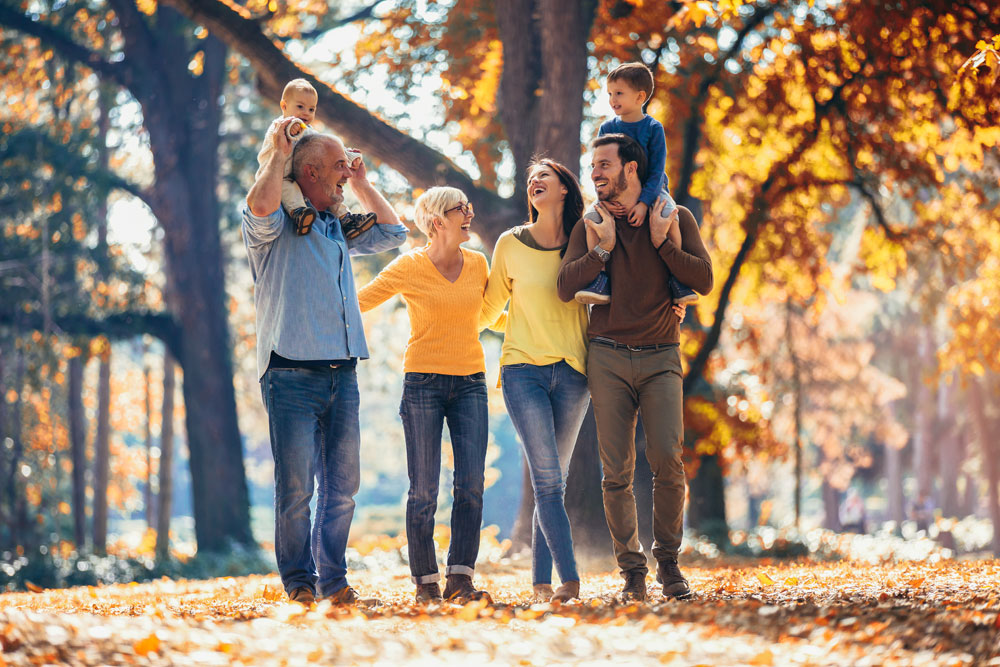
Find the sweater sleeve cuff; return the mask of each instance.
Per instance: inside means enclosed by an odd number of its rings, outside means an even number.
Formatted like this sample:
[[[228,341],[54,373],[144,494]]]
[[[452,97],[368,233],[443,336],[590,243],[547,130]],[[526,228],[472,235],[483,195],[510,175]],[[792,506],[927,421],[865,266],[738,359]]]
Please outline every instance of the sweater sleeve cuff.
[[[605,263],[596,252],[592,247],[584,256],[584,257],[589,260],[589,263],[599,265],[600,267],[604,267]]]
[[[668,237],[657,247],[657,252],[663,261],[667,262],[668,258],[673,255],[678,248]]]

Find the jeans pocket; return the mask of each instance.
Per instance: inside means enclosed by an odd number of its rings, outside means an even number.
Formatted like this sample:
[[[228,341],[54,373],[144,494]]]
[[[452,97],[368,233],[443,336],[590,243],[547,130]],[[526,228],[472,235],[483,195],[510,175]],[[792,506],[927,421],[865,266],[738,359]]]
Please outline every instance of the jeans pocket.
[[[422,385],[430,383],[438,374],[431,373],[407,372],[404,376],[404,382],[408,384],[417,385]]]
[[[531,365],[527,363],[516,363],[512,364],[506,364],[502,366],[502,370],[514,370],[523,369]]]
[[[461,377],[463,380],[470,383],[479,383],[485,381],[485,372],[479,372]]]

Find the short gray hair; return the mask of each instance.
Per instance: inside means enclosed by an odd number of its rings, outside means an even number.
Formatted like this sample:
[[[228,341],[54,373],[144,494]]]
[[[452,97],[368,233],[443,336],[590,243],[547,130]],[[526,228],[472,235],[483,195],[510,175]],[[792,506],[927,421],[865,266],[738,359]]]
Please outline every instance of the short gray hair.
[[[415,204],[415,224],[429,239],[432,235],[434,217],[444,217],[445,211],[461,204],[467,200],[466,195],[459,189],[446,186],[437,186],[429,189],[419,196]]]
[[[292,159],[292,178],[297,181],[304,175],[303,171],[306,165],[319,166],[323,164],[326,154],[325,140],[333,140],[343,145],[340,139],[334,135],[322,133],[309,133],[297,142],[293,150]]]

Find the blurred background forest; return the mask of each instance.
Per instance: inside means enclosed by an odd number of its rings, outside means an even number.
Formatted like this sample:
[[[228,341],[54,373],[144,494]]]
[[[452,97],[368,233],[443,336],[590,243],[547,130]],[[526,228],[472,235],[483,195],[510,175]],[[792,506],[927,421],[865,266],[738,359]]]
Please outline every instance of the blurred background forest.
[[[657,88],[647,110],[667,128],[668,173],[674,198],[694,211],[713,257],[717,289],[689,310],[683,329],[689,542],[704,553],[803,554],[841,530],[933,541],[951,553],[1000,552],[1000,145],[1000,5],[986,0],[873,3],[866,0],[500,0],[344,0],[0,0],[0,588],[32,580],[49,585],[199,571],[181,566],[266,568],[273,536],[270,448],[254,363],[253,287],[239,231],[240,211],[257,166],[255,155],[286,80],[306,75],[320,90],[317,124],[364,151],[372,177],[406,219],[419,190],[442,183],[462,188],[476,205],[476,246],[489,254],[500,232],[525,220],[525,165],[539,151],[578,169],[589,162],[585,145],[608,115],[602,78],[618,62],[641,59],[654,69]],[[407,481],[398,406],[407,321],[400,302],[365,316],[372,359],[361,364],[363,476],[353,540],[401,534]],[[515,552],[530,541],[519,448],[498,391],[493,390],[484,523]],[[592,418],[588,418],[576,449],[567,494],[578,549],[606,558],[611,549],[600,503],[600,475]],[[393,257],[390,253],[354,261],[360,285]],[[496,379],[500,337],[483,335],[492,382]],[[650,475],[641,455],[635,490],[648,510]]]

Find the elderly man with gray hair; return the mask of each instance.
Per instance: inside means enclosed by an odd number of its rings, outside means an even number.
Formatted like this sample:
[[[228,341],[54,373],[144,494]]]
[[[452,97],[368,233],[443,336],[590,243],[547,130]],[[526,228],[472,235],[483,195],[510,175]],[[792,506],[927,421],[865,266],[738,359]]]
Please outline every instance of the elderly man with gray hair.
[[[348,585],[345,550],[360,481],[360,424],[356,362],[368,355],[349,255],[381,252],[402,245],[408,232],[386,200],[369,182],[361,159],[350,160],[342,142],[332,135],[315,134],[302,138],[294,148],[283,127],[274,133],[275,148],[246,197],[242,230],[255,286],[257,362],[263,400],[268,414],[275,483],[275,551],[280,576],[290,599],[308,605],[321,596],[339,605],[360,603],[357,592]],[[308,234],[296,236],[294,222],[281,206],[282,166],[292,153],[292,175],[307,201],[320,213]],[[376,213],[378,223],[356,238],[347,241],[333,212],[343,201],[343,186],[348,183],[365,210]],[[318,488],[315,520],[311,522],[310,507],[314,485]]]

